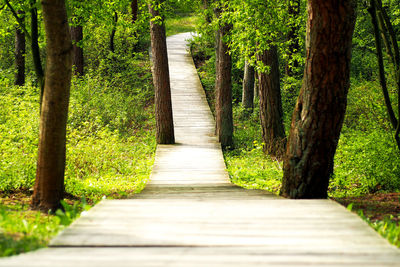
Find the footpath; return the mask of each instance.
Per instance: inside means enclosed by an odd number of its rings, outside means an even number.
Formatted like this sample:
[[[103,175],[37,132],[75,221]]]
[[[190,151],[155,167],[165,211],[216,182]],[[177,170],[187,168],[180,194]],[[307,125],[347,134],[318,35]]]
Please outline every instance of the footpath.
[[[103,200],[51,241],[51,247],[13,257],[0,259],[0,266],[70,266],[74,267],[87,266],[186,266],[364,266],[400,266],[400,250],[391,245],[359,218],[335,202],[328,200],[290,200],[281,198],[264,191],[242,189],[231,184],[226,170],[220,145],[214,135],[214,120],[209,108],[185,40],[191,37],[186,33],[168,37],[168,52],[170,69],[173,111],[176,141],[176,145],[158,145],[150,183],[146,188],[132,199],[120,200]]]

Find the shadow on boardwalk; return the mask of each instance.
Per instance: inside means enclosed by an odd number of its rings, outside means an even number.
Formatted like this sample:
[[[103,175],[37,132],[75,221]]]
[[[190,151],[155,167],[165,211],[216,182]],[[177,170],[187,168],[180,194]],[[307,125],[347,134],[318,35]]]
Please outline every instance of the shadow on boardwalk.
[[[198,266],[400,266],[400,251],[389,244],[360,219],[333,201],[325,200],[286,200],[263,191],[241,189],[231,184],[225,166],[220,146],[214,135],[214,121],[191,58],[186,49],[185,41],[191,34],[178,34],[168,39],[174,121],[177,145],[158,145],[151,181],[144,191],[133,199],[125,200],[106,200],[101,202],[52,241],[50,248],[22,255],[0,260],[0,266]]]

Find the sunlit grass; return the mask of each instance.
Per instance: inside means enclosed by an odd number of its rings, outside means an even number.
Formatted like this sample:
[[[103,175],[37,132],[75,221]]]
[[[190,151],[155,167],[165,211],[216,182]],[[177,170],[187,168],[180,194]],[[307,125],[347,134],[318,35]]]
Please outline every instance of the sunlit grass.
[[[194,32],[196,23],[197,23],[198,17],[194,15],[184,15],[186,16],[170,18],[166,19],[166,35],[169,36],[174,35],[179,33],[190,32]]]

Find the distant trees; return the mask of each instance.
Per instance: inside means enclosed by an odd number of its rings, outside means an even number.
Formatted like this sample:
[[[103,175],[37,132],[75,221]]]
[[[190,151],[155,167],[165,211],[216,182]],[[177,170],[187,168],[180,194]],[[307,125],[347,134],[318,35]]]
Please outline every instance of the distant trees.
[[[379,72],[379,78],[384,99],[389,119],[394,130],[394,137],[396,141],[397,147],[400,151],[400,51],[395,30],[386,11],[383,7],[381,0],[370,0],[370,6],[368,10],[370,14],[374,31],[375,43],[376,48]],[[383,38],[383,43],[386,49],[386,52],[390,59],[393,66],[395,82],[397,89],[397,111],[398,115],[396,118],[396,113],[393,108],[392,103],[387,85],[385,71],[382,43]]]
[[[326,198],[329,180],[333,170],[333,159],[337,146],[346,108],[349,84],[352,37],[356,18],[355,13],[356,0],[309,0],[308,5],[309,12],[307,26],[307,48],[305,72],[302,86],[293,115],[284,164],[284,173],[281,192],[283,196],[293,198]]]
[[[81,25],[75,25],[77,26],[72,25],[70,29],[71,37],[71,38],[73,42],[73,64],[75,67],[75,73],[79,76],[83,75],[84,73],[84,54],[82,46],[83,36],[83,26]]]
[[[155,89],[155,105],[156,127],[156,138],[158,144],[172,144],[175,142],[172,109],[170,85],[168,61],[165,29],[164,20],[160,11],[160,5],[165,1],[161,0],[148,3],[149,12],[151,16],[150,24],[151,47],[153,62],[152,70],[153,76],[153,81]]]
[[[254,103],[254,92],[255,74],[255,70],[254,66],[250,65],[248,61],[246,61],[245,64],[243,79],[242,90],[242,105],[245,110],[246,114],[253,111]]]
[[[33,207],[43,210],[50,210],[54,211],[61,207],[60,202],[64,197],[64,176],[66,152],[66,128],[72,67],[72,44],[68,24],[67,14],[64,0],[42,0],[42,6],[46,33],[47,43],[46,52],[47,50],[46,69],[46,79],[41,110],[37,171],[32,202]]]
[[[299,38],[298,33],[300,27],[299,22],[301,0],[288,0],[288,8],[289,24],[290,24],[287,36],[289,44],[285,69],[286,76],[293,76],[295,73],[297,66],[298,68],[299,62],[295,57],[295,55],[299,52],[300,48]]]
[[[70,25],[71,23],[70,30],[73,47],[73,63],[75,75],[82,76],[84,73],[84,62],[83,39],[83,31],[84,17],[83,15],[85,7],[83,2],[80,0],[76,1],[70,1],[71,8],[75,14],[72,15]]]
[[[243,90],[243,108],[251,107],[253,95],[248,88],[247,81],[253,82],[248,73],[250,66],[254,68],[258,75],[258,84],[260,115],[260,122],[262,131],[263,143],[263,148],[265,153],[278,158],[282,157],[285,146],[285,132],[283,122],[283,115],[280,82],[279,59],[279,52],[285,42],[281,36],[285,35],[287,28],[286,23],[283,19],[288,11],[287,6],[276,0],[270,0],[266,1],[258,0],[249,0],[243,1],[235,0],[230,3],[231,17],[225,20],[232,20],[233,26],[230,48],[232,52],[245,61],[246,67]]]
[[[30,9],[29,7],[30,12],[31,22],[31,47],[32,55],[34,66],[35,71],[39,87],[40,87],[40,105],[42,102],[44,91],[44,78],[45,80],[44,73],[40,52],[39,44],[38,17],[38,11],[36,5],[36,0],[31,0],[29,1],[30,5]]]
[[[268,67],[268,71],[260,71],[258,75],[260,98],[260,115],[263,141],[264,145],[263,148],[266,153],[277,158],[282,158],[285,148],[286,137],[285,136],[285,131],[283,123],[283,115],[281,94],[280,81],[279,67],[277,47],[272,44],[270,47],[258,55],[258,60]]]
[[[15,79],[15,85],[19,85],[21,86],[25,84],[25,61],[26,45],[26,41],[25,34],[22,28],[25,27],[25,24],[16,27],[15,34],[15,64],[16,68]],[[25,21],[25,12],[21,10],[20,9],[17,13],[21,19],[21,23]]]

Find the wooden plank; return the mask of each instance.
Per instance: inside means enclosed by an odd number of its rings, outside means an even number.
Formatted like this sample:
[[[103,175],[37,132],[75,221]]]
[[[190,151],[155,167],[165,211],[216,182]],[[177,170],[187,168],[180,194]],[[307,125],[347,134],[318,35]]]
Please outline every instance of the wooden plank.
[[[110,266],[126,267],[137,266],[178,266],[187,267],[221,266],[225,267],[238,266],[333,266],[341,267],[348,266],[374,266],[379,267],[398,266],[398,255],[395,250],[390,252],[380,249],[355,252],[339,251],[327,251],[319,253],[313,253],[304,248],[299,247],[294,251],[281,250],[281,247],[250,247],[214,247],[210,248],[202,247],[145,247],[133,248],[121,247],[117,248],[107,247],[108,248],[58,248],[44,249],[18,257],[13,257],[5,261],[0,259],[0,266],[18,267],[23,266],[43,267],[66,266],[82,267],[93,266],[97,267]],[[28,265],[20,265],[28,262]]]

